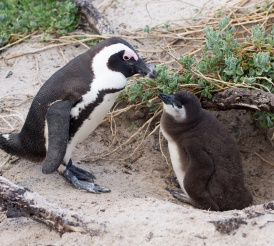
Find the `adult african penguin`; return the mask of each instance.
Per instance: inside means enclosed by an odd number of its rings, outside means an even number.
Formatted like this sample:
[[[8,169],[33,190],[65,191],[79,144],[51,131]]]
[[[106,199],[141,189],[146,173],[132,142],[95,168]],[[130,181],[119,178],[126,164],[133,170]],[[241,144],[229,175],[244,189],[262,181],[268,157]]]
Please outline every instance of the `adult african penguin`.
[[[252,196],[245,187],[240,152],[235,142],[230,135],[229,131],[212,115],[207,111],[202,109],[199,99],[193,94],[186,91],[181,91],[173,95],[158,94],[159,98],[163,101],[163,112],[160,123],[161,130],[168,143],[168,147],[173,168],[184,195],[171,190],[171,193],[180,200],[190,203],[196,207],[208,210],[222,211],[236,209],[242,209],[252,204]]]
[[[73,165],[71,157],[73,149],[76,144],[80,142],[91,134],[110,110],[119,94],[125,87],[127,78],[136,74],[146,75],[151,78],[157,77],[156,71],[149,65],[144,62],[129,43],[119,38],[110,38],[101,42],[94,46],[86,52],[76,57],[50,77],[39,90],[32,103],[25,122],[20,133],[12,134],[0,134],[0,148],[10,154],[15,155],[33,161],[43,161],[42,173],[49,174],[57,170],[71,183],[76,187],[95,193],[111,191],[109,189],[98,185],[93,182],[94,175]]]

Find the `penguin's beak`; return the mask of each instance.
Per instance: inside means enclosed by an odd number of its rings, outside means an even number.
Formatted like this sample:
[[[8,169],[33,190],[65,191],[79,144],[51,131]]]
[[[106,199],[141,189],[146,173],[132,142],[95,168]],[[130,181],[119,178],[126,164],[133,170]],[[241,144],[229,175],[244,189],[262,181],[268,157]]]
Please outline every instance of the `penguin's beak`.
[[[172,95],[160,94],[162,93],[158,94],[158,96],[164,103],[168,105],[172,105],[174,107],[178,108],[182,108],[182,103],[178,100],[176,99],[174,95]]]
[[[154,69],[152,65],[145,63],[140,57],[135,64],[135,68],[137,72],[138,73],[142,75],[142,76],[146,76],[150,78],[154,78],[153,79],[157,77],[157,73],[155,69]]]
[[[158,97],[166,104],[173,105],[175,98],[173,95],[168,95],[160,93],[159,95],[158,93]]]

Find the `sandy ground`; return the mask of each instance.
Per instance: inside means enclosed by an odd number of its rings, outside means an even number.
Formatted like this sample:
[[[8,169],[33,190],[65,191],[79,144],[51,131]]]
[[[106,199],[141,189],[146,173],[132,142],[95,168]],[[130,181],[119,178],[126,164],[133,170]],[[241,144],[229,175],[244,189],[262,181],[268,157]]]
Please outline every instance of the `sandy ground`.
[[[73,159],[80,167],[94,172],[98,183],[111,188],[112,193],[96,195],[74,189],[60,176],[56,173],[46,176],[41,173],[41,165],[20,159],[12,158],[2,167],[8,157],[4,152],[0,151],[0,174],[16,183],[30,188],[62,207],[76,212],[88,221],[94,220],[104,228],[99,236],[93,237],[76,233],[67,233],[60,235],[37,222],[26,218],[8,219],[0,213],[0,245],[24,245],[164,245],[274,245],[274,226],[273,203],[268,210],[262,204],[274,200],[274,168],[263,161],[257,154],[271,162],[274,158],[274,150],[267,141],[264,134],[257,129],[249,112],[242,111],[213,112],[230,130],[239,145],[243,158],[246,183],[254,198],[254,206],[241,211],[217,212],[202,211],[181,203],[174,199],[165,189],[173,185],[170,180],[173,176],[161,155],[157,133],[148,137],[140,150],[131,158],[125,161],[119,160],[130,153],[135,146],[132,142],[126,149],[111,156],[111,160],[98,160],[97,157],[110,149],[112,141],[111,133],[108,122],[103,124],[87,139],[76,148]],[[46,79],[65,64],[62,54],[69,60],[86,50],[81,47],[69,46],[61,49],[54,49],[10,60],[8,64],[0,62],[0,112],[16,131],[21,127],[32,98]],[[145,25],[154,26],[169,22],[180,24],[191,23],[190,18],[197,14],[201,17],[211,15],[218,7],[232,5],[238,1],[140,1],[129,0],[123,1],[103,1],[95,0],[95,4],[115,26],[130,31],[145,27]],[[123,143],[143,122],[144,113],[131,111],[116,120],[119,140]],[[0,55],[7,56],[40,47],[38,43],[29,42],[15,46]],[[2,119],[0,123],[1,132],[11,129]],[[213,221],[219,221],[217,228]],[[165,142],[163,151],[167,151]]]

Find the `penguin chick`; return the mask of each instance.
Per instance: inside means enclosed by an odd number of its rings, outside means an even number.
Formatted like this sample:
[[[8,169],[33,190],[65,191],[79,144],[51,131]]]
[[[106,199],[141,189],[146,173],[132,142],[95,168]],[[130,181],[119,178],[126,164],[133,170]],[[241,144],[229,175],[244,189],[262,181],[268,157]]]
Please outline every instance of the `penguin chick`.
[[[168,147],[173,168],[181,188],[185,194],[182,196],[175,192],[171,192],[174,196],[199,208],[207,210],[222,211],[236,209],[242,209],[252,204],[252,196],[245,187],[240,152],[235,142],[230,135],[229,131],[212,115],[207,111],[202,109],[199,99],[193,94],[186,91],[181,91],[173,95],[158,94],[159,98],[163,101],[163,112],[160,123],[161,130],[168,143]]]
[[[111,191],[109,189],[93,183],[94,175],[73,165],[71,158],[72,152],[77,143],[82,141],[91,134],[100,123],[112,107],[118,95],[124,88],[126,84],[126,78],[130,77],[136,74],[146,75],[151,78],[155,78],[157,75],[156,71],[149,65],[144,62],[129,43],[119,38],[109,38],[104,41],[99,43],[84,53],[76,57],[50,77],[39,90],[32,103],[27,116],[26,120],[20,133],[14,134],[0,134],[0,148],[10,154],[15,155],[33,161],[43,161],[42,173],[49,174],[57,170],[71,183],[76,187],[95,193]]]

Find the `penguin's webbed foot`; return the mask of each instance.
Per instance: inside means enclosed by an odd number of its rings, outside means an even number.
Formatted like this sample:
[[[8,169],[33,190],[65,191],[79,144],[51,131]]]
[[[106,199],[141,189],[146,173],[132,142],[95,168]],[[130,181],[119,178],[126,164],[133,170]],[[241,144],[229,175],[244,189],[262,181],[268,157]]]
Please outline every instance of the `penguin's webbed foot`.
[[[62,175],[68,181],[74,186],[79,189],[82,189],[92,193],[95,193],[110,192],[110,189],[107,188],[94,183],[93,179],[97,178],[90,172],[84,170],[72,164],[71,158],[66,166],[62,165],[64,167],[59,169],[59,171]],[[62,168],[66,167],[65,168],[65,169]]]
[[[89,181],[93,182],[93,179],[96,179],[95,175],[92,173],[84,170],[78,167],[73,165],[71,159],[66,167],[66,169],[68,169],[78,180],[82,180]]]
[[[192,202],[191,198],[190,198],[181,190],[177,191],[179,190],[175,190],[167,188],[166,190],[171,194],[177,199],[182,202],[185,203],[189,204],[193,206],[193,202]]]
[[[92,193],[103,193],[110,192],[110,189],[107,188],[99,185],[92,182],[88,182],[79,180],[70,169],[71,168],[66,168],[66,169],[62,174],[72,185],[79,189],[82,189]]]

